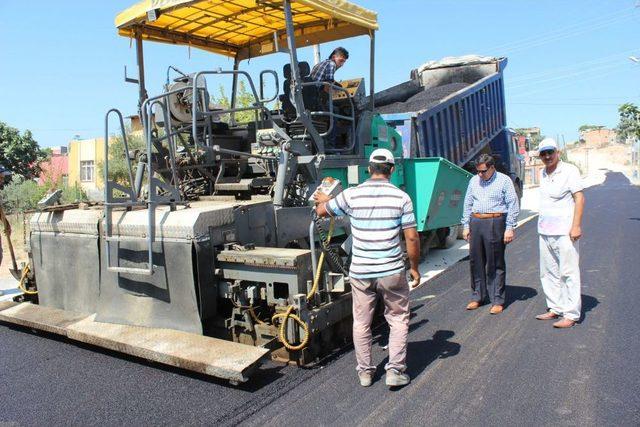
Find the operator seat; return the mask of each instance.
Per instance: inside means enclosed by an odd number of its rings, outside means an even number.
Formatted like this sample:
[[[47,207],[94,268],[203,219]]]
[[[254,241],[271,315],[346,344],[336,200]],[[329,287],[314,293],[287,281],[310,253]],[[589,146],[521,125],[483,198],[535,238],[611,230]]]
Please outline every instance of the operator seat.
[[[283,83],[283,95],[278,96],[286,119],[294,119],[297,115],[295,107],[292,101],[291,92],[291,64],[288,63],[283,66],[283,74],[285,79]],[[310,111],[321,111],[319,95],[320,86],[306,86],[302,88],[302,95],[305,108]],[[311,68],[306,60],[298,63],[302,83],[315,82],[310,76]]]

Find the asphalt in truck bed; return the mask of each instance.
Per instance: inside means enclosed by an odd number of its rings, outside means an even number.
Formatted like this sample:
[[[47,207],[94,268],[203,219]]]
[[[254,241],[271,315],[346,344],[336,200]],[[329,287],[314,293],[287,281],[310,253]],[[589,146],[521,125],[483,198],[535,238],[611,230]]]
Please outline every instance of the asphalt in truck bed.
[[[554,330],[549,323],[533,319],[546,308],[538,277],[537,235],[534,220],[517,229],[517,238],[507,249],[507,306],[502,315],[490,316],[487,305],[472,313],[463,309],[469,298],[469,264],[465,259],[412,294],[408,364],[413,383],[399,390],[389,390],[383,383],[385,328],[379,329],[374,342],[374,358],[379,367],[375,384],[367,389],[359,387],[355,373],[353,349],[349,346],[316,368],[307,369],[268,363],[248,383],[235,388],[226,382],[154,364],[5,324],[0,325],[0,346],[1,398],[0,421],[29,425],[161,424],[340,425],[374,424],[483,425],[599,424],[640,425],[640,339],[638,331],[640,295],[638,242],[640,238],[640,189],[631,186],[623,175],[610,172],[604,184],[586,190],[587,204],[583,228],[585,235],[580,244],[583,287],[583,321],[569,330]]]

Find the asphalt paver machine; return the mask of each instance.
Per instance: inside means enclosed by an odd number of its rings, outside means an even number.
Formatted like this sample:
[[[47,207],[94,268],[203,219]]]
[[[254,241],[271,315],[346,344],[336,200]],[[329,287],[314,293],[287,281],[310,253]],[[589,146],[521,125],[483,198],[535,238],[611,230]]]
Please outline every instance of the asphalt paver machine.
[[[342,0],[145,0],[120,13],[115,20],[119,34],[135,42],[138,67],[139,107],[146,150],[130,151],[124,131],[122,157],[127,159],[128,178],[117,182],[109,178],[109,146],[115,121],[124,129],[122,113],[115,108],[105,116],[104,202],[100,205],[66,209],[50,209],[34,214],[31,220],[29,281],[32,288],[37,288],[37,301],[4,303],[0,308],[0,320],[60,334],[76,340],[238,382],[245,381],[264,356],[308,365],[350,339],[351,300],[347,269],[350,249],[349,224],[343,220],[328,221],[314,218],[308,199],[318,187],[336,189],[328,176],[345,187],[367,180],[367,157],[376,148],[389,148],[399,160],[392,182],[418,190],[420,184],[404,182],[401,136],[374,111],[373,81],[375,32],[378,27],[375,13]],[[365,78],[347,80],[339,84],[318,83],[309,78],[310,64],[298,61],[297,48],[362,35],[370,37],[369,97],[365,92]],[[234,58],[233,69],[177,73],[160,94],[149,96],[146,89],[143,44],[150,41],[189,46]],[[239,66],[243,60],[280,52],[289,54],[282,70],[262,70],[257,83]],[[230,109],[212,105],[207,80],[225,76],[233,81]],[[450,164],[447,168],[460,177],[449,180],[452,200],[441,191],[436,197],[439,204],[456,206],[466,185],[467,174]],[[239,79],[244,78],[253,97],[252,105],[237,105]],[[241,124],[235,117],[249,110],[253,120]],[[455,224],[460,215],[442,208],[440,215],[449,215]],[[279,108],[269,108],[277,100]]]

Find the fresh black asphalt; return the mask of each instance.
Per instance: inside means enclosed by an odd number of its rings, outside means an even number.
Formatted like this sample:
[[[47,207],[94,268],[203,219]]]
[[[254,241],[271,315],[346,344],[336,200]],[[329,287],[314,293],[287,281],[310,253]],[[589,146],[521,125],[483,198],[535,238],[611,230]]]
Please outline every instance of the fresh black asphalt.
[[[588,189],[582,240],[580,244],[584,318],[575,328],[554,331],[549,322],[535,321],[534,316],[544,311],[545,305],[538,278],[537,234],[534,220],[518,229],[516,240],[507,248],[507,307],[500,316],[489,315],[487,305],[472,313],[464,310],[469,297],[469,261],[462,261],[424,287],[412,293],[412,313],[408,363],[412,384],[398,390],[389,390],[383,383],[385,328],[379,328],[373,354],[380,367],[374,386],[365,389],[359,386],[355,375],[353,350],[349,346],[316,368],[305,369],[268,363],[248,383],[235,388],[228,383],[74,343],[48,335],[0,324],[0,422],[22,425],[185,425],[201,424],[300,425],[494,425],[640,425],[640,189],[631,185],[622,174],[609,173],[604,184]]]

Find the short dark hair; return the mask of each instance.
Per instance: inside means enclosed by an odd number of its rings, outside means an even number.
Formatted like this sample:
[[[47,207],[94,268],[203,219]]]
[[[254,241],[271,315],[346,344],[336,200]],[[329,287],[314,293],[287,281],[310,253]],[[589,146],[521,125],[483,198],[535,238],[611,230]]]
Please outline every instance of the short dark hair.
[[[387,163],[375,163],[371,162],[370,164],[369,162],[369,169],[371,174],[379,174],[384,175],[388,177],[391,175],[391,171],[394,166],[393,164]]]
[[[493,157],[491,155],[487,154],[481,154],[476,161],[476,168],[478,166],[477,165],[484,164],[488,167],[494,166],[495,165],[495,161]]]
[[[329,57],[330,60],[334,55],[338,55],[342,56],[346,59],[350,58],[349,57],[349,54],[347,50],[345,48],[341,47],[336,47],[332,52]]]

